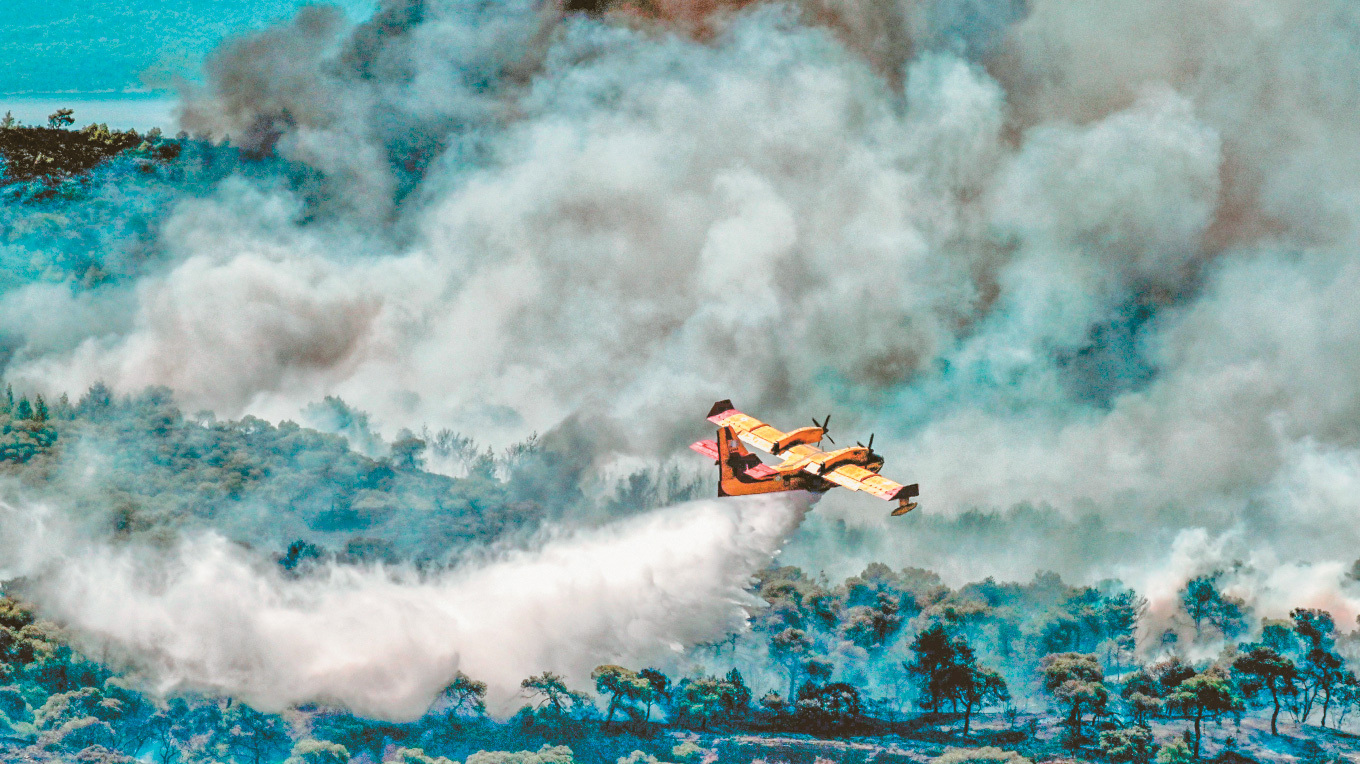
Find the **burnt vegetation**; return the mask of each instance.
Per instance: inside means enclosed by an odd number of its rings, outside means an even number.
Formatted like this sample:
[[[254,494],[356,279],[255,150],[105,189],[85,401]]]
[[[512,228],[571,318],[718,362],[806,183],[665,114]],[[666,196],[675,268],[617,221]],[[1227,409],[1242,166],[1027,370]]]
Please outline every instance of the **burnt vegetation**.
[[[3,160],[0,184],[20,183],[34,181],[56,183],[89,172],[110,159],[123,155],[148,163],[171,161],[180,154],[183,139],[166,139],[159,129],[152,129],[144,135],[133,129],[122,131],[109,129],[106,124],[89,124],[79,129],[72,129],[75,114],[69,109],[60,109],[49,116],[46,126],[27,126],[17,123],[9,112],[0,121],[0,156]]]

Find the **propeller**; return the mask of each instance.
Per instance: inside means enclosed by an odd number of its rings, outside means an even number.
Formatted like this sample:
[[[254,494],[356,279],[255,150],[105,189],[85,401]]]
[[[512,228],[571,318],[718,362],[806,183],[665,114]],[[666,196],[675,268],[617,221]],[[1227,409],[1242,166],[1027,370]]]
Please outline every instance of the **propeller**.
[[[830,414],[827,414],[822,422],[818,422],[814,416],[812,419],[813,425],[823,430],[823,437],[832,444],[834,445],[835,441],[830,437],[828,428],[829,424]]]
[[[874,452],[873,451],[874,433],[871,433],[867,446],[863,443],[857,441],[857,445],[863,448],[867,448],[871,456]]]

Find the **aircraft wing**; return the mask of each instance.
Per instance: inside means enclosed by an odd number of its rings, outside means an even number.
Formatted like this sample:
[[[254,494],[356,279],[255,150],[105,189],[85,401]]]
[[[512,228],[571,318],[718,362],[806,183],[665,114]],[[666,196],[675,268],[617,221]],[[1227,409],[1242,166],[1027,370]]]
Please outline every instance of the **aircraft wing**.
[[[806,445],[796,445],[783,453],[784,461],[775,468],[778,472],[785,473],[805,471],[813,475],[821,476],[822,464],[828,454],[820,449]]]
[[[731,428],[740,441],[767,453],[771,453],[775,442],[784,437],[785,433],[735,409],[730,400],[716,402],[709,414],[708,420],[721,427]]]
[[[918,484],[904,486],[867,469],[856,465],[844,465],[823,475],[823,478],[843,487],[856,491],[864,491],[881,499],[899,502],[899,507],[892,512],[893,516],[904,514],[917,506],[909,500],[919,494]]]

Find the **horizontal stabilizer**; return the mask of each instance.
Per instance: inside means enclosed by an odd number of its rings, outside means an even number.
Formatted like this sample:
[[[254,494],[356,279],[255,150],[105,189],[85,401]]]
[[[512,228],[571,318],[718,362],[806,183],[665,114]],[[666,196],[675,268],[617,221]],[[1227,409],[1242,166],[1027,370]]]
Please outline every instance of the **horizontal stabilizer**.
[[[716,440],[702,440],[689,445],[691,449],[716,461],[719,457],[718,446]]]

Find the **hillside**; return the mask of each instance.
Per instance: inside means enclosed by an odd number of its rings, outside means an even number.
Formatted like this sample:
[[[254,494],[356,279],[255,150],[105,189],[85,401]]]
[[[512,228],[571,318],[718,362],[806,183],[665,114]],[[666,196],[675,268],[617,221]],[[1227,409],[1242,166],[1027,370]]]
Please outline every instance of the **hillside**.
[[[498,454],[479,448],[472,440],[446,432],[385,444],[367,431],[361,416],[333,398],[311,409],[310,415],[332,426],[343,424],[375,452],[371,457],[352,449],[345,437],[285,422],[276,425],[251,417],[233,422],[183,414],[164,389],[118,400],[99,385],[75,402],[0,398],[0,475],[11,475],[34,494],[69,505],[88,522],[130,539],[167,537],[208,527],[238,542],[281,553],[292,544],[358,561],[401,560],[426,562],[445,558],[471,543],[531,531],[583,500],[574,470],[530,441]],[[456,479],[421,469],[428,457],[463,475]]]
[[[180,143],[162,139],[158,130],[143,137],[134,130],[112,132],[104,125],[92,124],[79,131],[47,127],[11,127],[0,129],[0,156],[3,160],[3,173],[0,177],[0,184],[45,179],[54,180],[84,173],[113,157],[129,152],[148,160],[168,161],[179,155]]]
[[[1143,599],[1118,581],[1072,586],[1049,572],[1026,582],[982,581],[954,588],[926,569],[895,570],[876,563],[840,583],[790,566],[767,568],[752,583],[751,629],[691,650],[665,669],[601,665],[587,686],[547,672],[523,679],[524,707],[507,720],[486,714],[484,683],[459,673],[424,717],[396,724],[314,704],[270,714],[207,692],[154,693],[137,662],[95,660],[74,647],[80,640],[23,605],[26,581],[12,580],[0,600],[0,745],[5,762],[123,762],[140,755],[161,762],[421,762],[661,762],[1008,762],[1065,760],[1178,764],[1197,758],[1230,764],[1257,762],[1321,764],[1360,754],[1350,721],[1360,702],[1352,664],[1360,639],[1319,610],[1296,609],[1287,622],[1256,618],[1247,604],[1220,591],[1213,576],[1189,582],[1160,646],[1135,644],[1135,633],[1151,628]],[[0,395],[0,474],[26,498],[47,501],[98,534],[155,546],[196,531],[221,534],[294,578],[323,580],[349,568],[408,562],[432,572],[492,543],[522,544],[564,512],[600,520],[690,498],[698,487],[657,472],[636,472],[602,494],[536,437],[496,454],[455,433],[406,433],[387,443],[371,431],[365,414],[332,397],[307,410],[304,419],[331,432],[248,417],[235,422],[182,414],[164,389],[120,398],[98,385],[76,400]],[[1281,700],[1279,735],[1271,735],[1272,693]],[[477,758],[479,751],[535,751],[508,758]],[[458,478],[425,470],[432,463]]]

